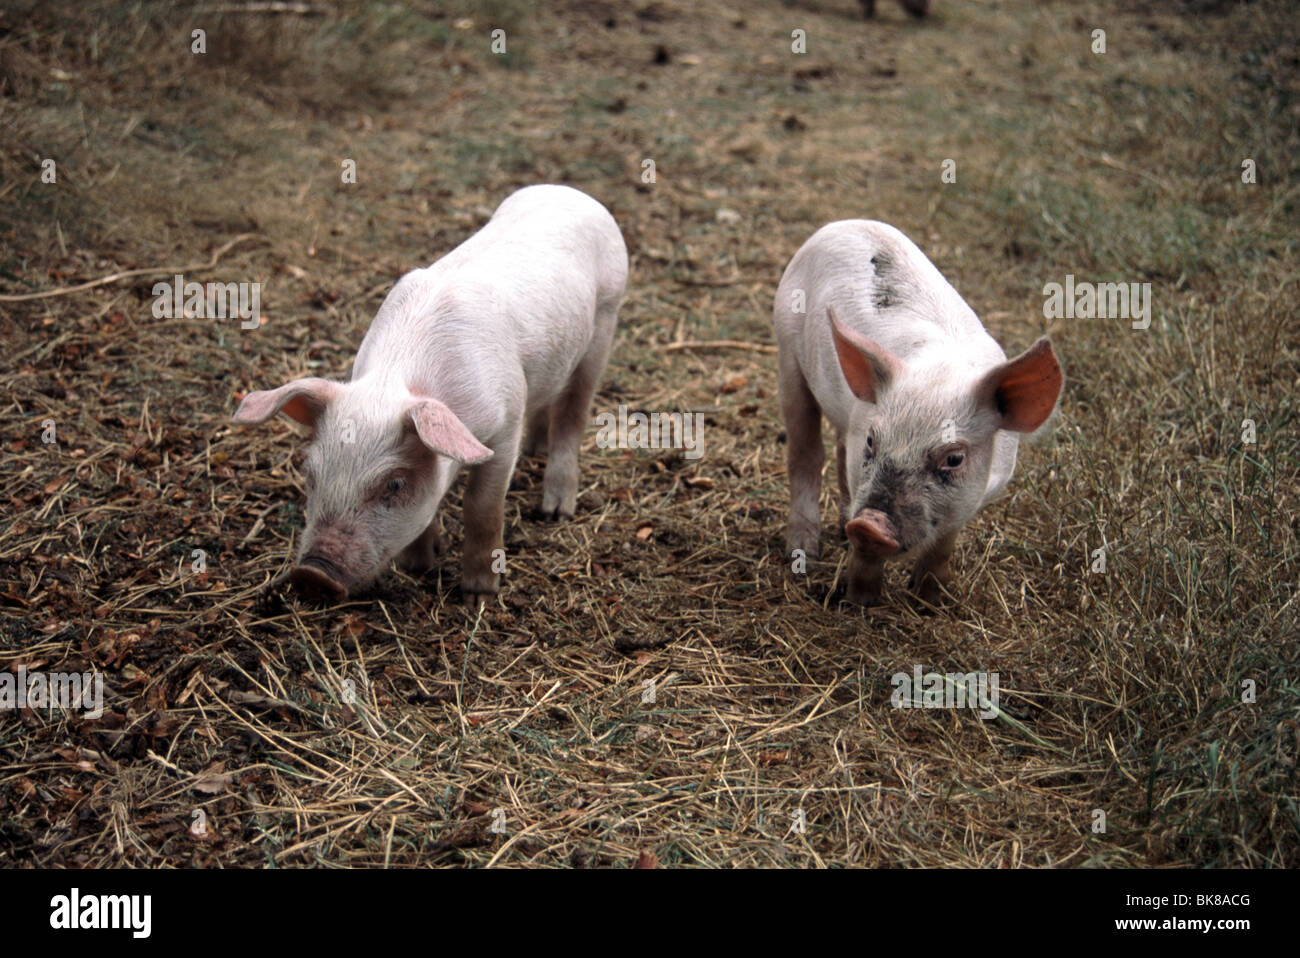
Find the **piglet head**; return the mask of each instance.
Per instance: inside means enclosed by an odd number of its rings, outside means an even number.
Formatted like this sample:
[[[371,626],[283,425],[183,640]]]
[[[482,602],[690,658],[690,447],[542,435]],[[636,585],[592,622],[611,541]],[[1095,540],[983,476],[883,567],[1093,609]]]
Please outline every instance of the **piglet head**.
[[[887,349],[839,321],[832,308],[828,313],[841,372],[856,399],[845,441],[850,510],[845,532],[855,550],[868,559],[899,558],[924,551],[938,540],[957,531],[976,514],[983,503],[993,458],[995,436],[1001,430],[1025,433],[1039,429],[1054,410],[1064,379],[1049,339],[1042,338],[1023,354],[989,369],[973,368],[964,355],[928,356],[914,365],[905,363]]]
[[[255,425],[281,413],[311,428],[312,438],[303,469],[308,498],[302,545],[289,579],[297,591],[309,597],[340,601],[372,581],[405,546],[411,543],[432,522],[446,483],[437,481],[440,465],[454,473],[457,464],[478,464],[493,456],[443,402],[404,390],[382,390],[361,380],[346,384],[305,377],[274,390],[248,393],[233,416],[236,422]]]

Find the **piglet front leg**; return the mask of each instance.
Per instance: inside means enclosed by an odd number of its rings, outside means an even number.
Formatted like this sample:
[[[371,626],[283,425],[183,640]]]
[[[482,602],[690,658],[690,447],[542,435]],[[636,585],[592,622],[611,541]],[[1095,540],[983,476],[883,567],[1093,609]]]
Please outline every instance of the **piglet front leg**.
[[[444,551],[445,545],[439,526],[439,521],[436,515],[419,537],[403,549],[399,556],[399,564],[402,568],[412,572],[427,572],[435,567],[436,557]]]
[[[950,585],[953,579],[953,574],[950,567],[950,560],[955,548],[957,532],[939,540],[929,551],[919,558],[914,567],[908,587],[924,602],[932,606],[937,606],[942,599],[942,589]]]
[[[790,486],[790,508],[786,539],[787,557],[796,550],[802,550],[807,558],[817,558],[820,551],[820,505],[821,473],[825,458],[821,437],[821,411],[795,361],[785,350],[779,356],[781,399],[787,434],[787,469]]]
[[[518,455],[521,437],[517,432],[506,448],[496,448],[493,458],[471,469],[463,505],[463,521],[465,531],[461,589],[465,604],[474,609],[481,603],[490,601],[499,591],[500,576],[493,566],[501,567],[498,558],[504,555],[503,531],[506,495]]]
[[[846,573],[846,598],[851,602],[862,605],[873,605],[879,602],[883,580],[884,561],[899,551],[898,532],[889,517],[878,510],[865,508],[846,524],[845,530],[850,542],[850,550]]]
[[[883,583],[884,559],[874,558],[856,549],[850,549],[845,573],[846,599],[852,603],[864,606],[873,606],[880,603]]]

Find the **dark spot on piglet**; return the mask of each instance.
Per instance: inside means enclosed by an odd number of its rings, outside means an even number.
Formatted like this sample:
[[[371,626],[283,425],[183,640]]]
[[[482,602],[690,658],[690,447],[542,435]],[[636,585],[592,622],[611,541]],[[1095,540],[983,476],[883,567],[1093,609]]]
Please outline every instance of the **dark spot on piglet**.
[[[870,262],[875,272],[875,279],[872,297],[873,306],[878,309],[885,309],[897,304],[900,298],[897,289],[890,283],[886,277],[893,270],[894,264],[892,258],[884,252],[879,252],[870,257]]]

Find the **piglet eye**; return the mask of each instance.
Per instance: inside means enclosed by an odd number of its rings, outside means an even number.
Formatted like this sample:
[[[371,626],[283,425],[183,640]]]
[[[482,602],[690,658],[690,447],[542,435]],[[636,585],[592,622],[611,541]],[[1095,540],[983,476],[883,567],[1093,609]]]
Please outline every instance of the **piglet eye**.
[[[959,468],[964,460],[964,454],[960,453],[950,453],[946,459],[946,468],[951,469]]]
[[[389,495],[396,495],[404,489],[405,481],[399,477],[393,477],[387,483],[386,490]]]
[[[874,444],[872,436],[868,434],[866,441],[866,451],[869,455],[874,453]]]

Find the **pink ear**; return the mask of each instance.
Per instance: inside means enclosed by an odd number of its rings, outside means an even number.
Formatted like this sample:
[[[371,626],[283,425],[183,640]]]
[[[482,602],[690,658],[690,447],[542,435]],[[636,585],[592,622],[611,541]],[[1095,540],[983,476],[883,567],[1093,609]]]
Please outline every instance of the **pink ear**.
[[[273,390],[252,392],[245,396],[234,414],[234,421],[243,424],[258,424],[264,422],[280,412],[305,425],[313,427],[327,404],[334,399],[342,388],[341,384],[314,377],[307,377],[292,382]]]
[[[852,392],[858,399],[876,404],[878,395],[904,368],[902,362],[886,349],[840,322],[833,308],[828,306],[827,312],[841,369]]]
[[[445,404],[433,398],[419,398],[408,407],[408,413],[422,442],[431,450],[467,465],[475,465],[486,461],[493,456],[493,451],[479,442],[468,429]]]
[[[1033,432],[1046,421],[1054,409],[1063,385],[1063,374],[1049,339],[1044,337],[1019,356],[994,368],[984,377],[980,390],[985,402],[991,403],[1001,416],[1000,428],[1023,433]]]

